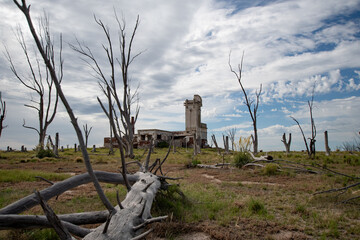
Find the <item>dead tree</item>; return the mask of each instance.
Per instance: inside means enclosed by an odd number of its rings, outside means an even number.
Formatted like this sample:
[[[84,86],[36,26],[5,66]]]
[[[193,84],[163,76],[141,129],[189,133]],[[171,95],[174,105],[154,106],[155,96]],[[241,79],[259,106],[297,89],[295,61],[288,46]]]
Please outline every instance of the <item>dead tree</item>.
[[[309,111],[310,115],[311,129],[311,137],[309,138],[310,144],[310,151],[309,156],[315,158],[316,148],[315,150],[315,145],[316,139],[315,141],[316,135],[316,127],[313,116],[313,106],[314,94],[315,86],[314,84],[312,95],[311,101],[308,101]]]
[[[59,133],[57,132],[55,136],[55,145],[53,151],[54,155],[58,157],[59,143]]]
[[[258,143],[257,122],[257,113],[259,105],[260,100],[260,96],[262,92],[262,84],[260,84],[260,88],[258,92],[256,89],[255,94],[256,99],[255,101],[249,97],[241,81],[242,75],[242,69],[244,53],[243,53],[240,64],[238,64],[238,71],[236,72],[232,67],[230,61],[231,55],[231,51],[229,54],[229,59],[228,64],[230,68],[230,70],[236,77],[238,81],[245,98],[245,102],[244,102],[248,109],[248,111],[252,120],[254,133],[255,134],[251,135],[253,142],[253,148],[254,154],[258,154]]]
[[[328,142],[328,132],[326,131],[324,132],[325,146],[325,152],[328,157],[330,154],[330,148]]]
[[[198,146],[197,137],[196,133],[193,133],[193,154],[195,157],[198,153]]]
[[[212,139],[212,140],[215,145],[219,155],[221,155],[221,152],[219,147],[218,146],[216,138],[214,134],[213,133],[211,137]]]
[[[231,150],[234,151],[235,149],[234,150],[235,142],[235,135],[237,130],[236,128],[232,128],[228,130],[227,133],[230,139],[231,143]]]
[[[6,56],[10,65],[11,70],[15,76],[20,82],[23,85],[28,89],[36,94],[38,99],[37,100],[31,99],[30,104],[26,104],[23,106],[36,110],[38,117],[38,127],[27,126],[24,118],[23,127],[29,129],[36,131],[38,135],[38,145],[39,149],[43,149],[47,130],[54,119],[57,111],[58,99],[58,94],[54,85],[54,78],[46,67],[46,63],[37,58],[33,59],[29,50],[26,44],[22,30],[19,27],[16,36],[24,54],[28,67],[29,74],[23,74],[18,71],[8,50],[6,48]],[[40,19],[39,26],[40,24],[39,35],[39,46],[45,50],[44,53],[49,62],[54,67],[55,75],[60,84],[63,77],[62,41],[61,34],[59,41],[59,52],[57,58],[54,49],[54,41],[50,34],[48,17],[45,14],[44,17]]]
[[[143,164],[139,162],[140,170],[133,175],[128,176],[126,173],[126,167],[124,153],[121,154],[123,172],[121,178],[121,182],[127,186],[128,190],[126,197],[121,203],[118,198],[118,206],[114,207],[109,201],[105,195],[99,183],[98,174],[93,170],[87,150],[85,147],[84,139],[76,118],[61,88],[60,83],[57,77],[53,63],[49,58],[46,51],[43,47],[30,17],[30,6],[27,5],[25,0],[20,3],[15,0],[13,1],[22,12],[26,18],[30,30],[39,52],[44,61],[54,83],[60,98],[66,109],[77,136],[87,170],[88,181],[93,183],[100,198],[107,210],[105,223],[92,230],[86,229],[71,222],[77,220],[77,216],[70,216],[65,220],[55,215],[47,206],[43,206],[45,212],[48,220],[46,222],[44,217],[35,218],[44,222],[29,222],[24,223],[20,219],[15,220],[15,226],[28,225],[32,227],[39,224],[43,227],[56,227],[62,232],[66,233],[62,239],[70,239],[68,232],[86,239],[140,239],[145,237],[150,231],[142,233],[142,229],[149,224],[166,218],[166,216],[162,217],[152,218],[150,212],[153,201],[158,189],[165,188],[169,185],[165,181],[167,177],[155,175],[166,159],[155,162],[159,165],[153,173],[150,170],[150,153]],[[0,226],[9,225],[11,217],[17,218],[15,211],[4,207],[8,210],[0,209]],[[87,181],[82,181],[78,182],[73,179],[68,179],[66,185],[62,182],[54,184],[50,188],[58,187],[55,195],[59,194],[71,185],[83,184]],[[47,200],[46,194],[47,190],[28,197],[35,200],[35,204],[42,202]],[[14,203],[16,208],[21,207],[28,210],[28,200],[20,200],[20,203]],[[114,120],[112,117],[112,111],[109,111],[108,116],[112,126],[114,126]],[[87,224],[85,218],[85,222],[79,224]],[[106,91],[111,91],[108,87]],[[119,135],[115,135],[118,140]],[[120,174],[115,174],[119,178]],[[133,185],[130,184],[132,178]],[[151,165],[152,169],[156,167]],[[50,221],[49,215],[52,216]],[[109,101],[111,105],[111,97]],[[50,193],[54,194],[54,190]]]
[[[6,103],[7,102],[3,101],[1,91],[0,92],[0,136],[1,138],[2,130],[7,127],[4,125],[4,121],[6,116]]]
[[[286,138],[286,134],[284,133],[282,137],[282,140],[280,140],[284,143],[287,155],[289,153],[290,153],[291,137],[291,133],[289,133],[289,138],[287,142]]]
[[[314,85],[312,95],[312,97],[310,101],[308,101],[309,111],[310,115],[311,131],[311,137],[307,139],[309,139],[309,146],[308,144],[304,133],[299,122],[293,117],[291,115],[291,117],[297,124],[302,134],[306,149],[309,158],[315,158],[316,148],[315,150],[316,134],[316,128],[313,116],[313,103],[314,97],[315,83]]]
[[[92,129],[92,127],[88,128],[88,125],[86,124],[82,126],[84,127],[83,128],[85,136],[85,146],[87,149],[88,142],[88,138]]]
[[[227,136],[223,135],[223,137],[224,151],[225,151],[224,154],[228,154],[229,152],[229,136]]]
[[[95,73],[99,81],[99,85],[103,93],[108,100],[113,99],[114,103],[110,104],[111,109],[114,120],[113,130],[117,130],[117,135],[122,135],[124,141],[121,141],[126,150],[126,155],[132,158],[134,157],[133,150],[134,128],[140,109],[138,103],[138,95],[137,88],[133,93],[130,85],[129,72],[129,67],[135,58],[139,56],[141,52],[133,56],[131,52],[135,35],[139,24],[139,16],[138,16],[131,36],[127,45],[127,41],[125,27],[125,20],[120,21],[115,12],[115,18],[118,24],[119,32],[119,41],[120,57],[115,56],[113,41],[110,34],[110,29],[99,19],[95,17],[95,21],[101,28],[106,38],[107,44],[101,44],[107,58],[110,71],[107,73],[103,72],[107,67],[102,67],[93,54],[90,48],[86,47],[78,41],[76,46],[71,45],[72,49],[79,53],[86,58],[85,61]],[[119,81],[122,85],[123,89],[123,93],[118,93],[117,86]],[[116,72],[119,67],[121,70],[121,79],[116,78]],[[134,114],[132,109],[134,105],[136,105]],[[133,121],[130,117],[135,116]],[[121,125],[123,129],[120,128]]]

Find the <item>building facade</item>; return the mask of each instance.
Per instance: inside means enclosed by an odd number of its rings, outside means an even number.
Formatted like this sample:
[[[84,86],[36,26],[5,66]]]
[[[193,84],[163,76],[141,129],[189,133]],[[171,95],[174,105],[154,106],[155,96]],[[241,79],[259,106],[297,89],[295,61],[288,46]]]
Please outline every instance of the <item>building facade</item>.
[[[194,95],[193,99],[191,100],[186,99],[184,103],[185,109],[185,131],[169,131],[158,129],[140,129],[136,135],[134,135],[134,147],[142,148],[148,146],[152,138],[156,147],[160,142],[169,142],[173,137],[175,146],[180,147],[192,147],[196,139],[201,147],[207,147],[207,126],[205,123],[201,123],[201,116],[202,98],[198,95]],[[104,147],[110,147],[110,138],[104,138]]]

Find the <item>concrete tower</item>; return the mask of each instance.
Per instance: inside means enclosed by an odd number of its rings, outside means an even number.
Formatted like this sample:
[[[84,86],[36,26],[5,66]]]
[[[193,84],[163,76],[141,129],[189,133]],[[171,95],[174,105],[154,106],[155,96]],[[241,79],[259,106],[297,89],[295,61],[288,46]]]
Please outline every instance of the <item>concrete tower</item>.
[[[196,131],[196,130],[201,128],[201,114],[202,100],[200,96],[195,94],[193,100],[187,100],[184,102],[185,110],[185,130],[188,132]]]
[[[197,138],[201,139],[201,144],[202,148],[206,143],[207,145],[207,125],[203,123],[201,123],[201,116],[202,98],[198,95],[194,95],[194,96],[193,100],[187,100],[184,102],[185,110],[185,131],[189,134],[196,134]]]

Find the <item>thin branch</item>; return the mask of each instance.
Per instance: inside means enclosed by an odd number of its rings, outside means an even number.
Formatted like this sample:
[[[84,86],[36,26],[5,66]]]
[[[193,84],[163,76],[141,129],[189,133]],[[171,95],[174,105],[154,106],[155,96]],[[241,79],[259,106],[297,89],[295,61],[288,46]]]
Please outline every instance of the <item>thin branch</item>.
[[[47,218],[54,228],[54,229],[60,238],[60,239],[65,240],[71,240],[73,239],[66,227],[64,226],[63,225],[57,216],[46,202],[42,199],[41,194],[37,191],[36,190],[36,194],[39,200],[39,202]]]
[[[174,144],[174,136],[172,136],[171,142],[170,142],[168,150],[166,155],[159,165],[158,167],[154,172],[155,175],[159,169],[160,171],[160,172],[163,176],[162,170],[161,168],[164,163],[168,157],[171,149],[171,145]]]
[[[148,219],[147,219],[142,223],[137,226],[134,226],[133,229],[135,231],[139,230],[141,228],[145,227],[145,226],[154,222],[159,222],[164,220],[168,218],[168,216],[159,216],[161,217],[156,217]]]
[[[329,189],[329,190],[315,192],[313,195],[321,194],[325,193],[329,193],[334,192],[346,190],[353,187],[360,185],[360,182],[356,182],[358,183],[353,184],[340,188]]]
[[[151,139],[150,142],[149,147],[148,154],[145,161],[144,166],[144,172],[147,172],[149,170],[149,166],[150,158],[153,146],[153,139]]]
[[[135,237],[130,240],[139,240],[144,238],[154,230],[152,228],[147,231],[141,234],[136,237]]]

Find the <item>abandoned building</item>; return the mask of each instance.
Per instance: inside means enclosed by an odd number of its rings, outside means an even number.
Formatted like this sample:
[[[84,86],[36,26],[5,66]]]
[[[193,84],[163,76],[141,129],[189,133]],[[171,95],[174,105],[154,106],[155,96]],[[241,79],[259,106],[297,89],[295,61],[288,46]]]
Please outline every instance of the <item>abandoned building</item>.
[[[207,126],[205,123],[201,123],[201,116],[202,98],[198,95],[194,95],[194,98],[191,100],[186,99],[184,103],[185,109],[185,131],[169,131],[158,129],[139,129],[137,134],[134,137],[134,144],[133,142],[135,148],[141,148],[149,145],[151,139],[153,139],[156,147],[160,142],[168,142],[168,144],[173,136],[174,140],[175,147],[191,147],[194,143],[194,139],[197,139],[198,143],[202,148],[207,146]],[[110,148],[110,138],[104,138],[104,147]],[[117,146],[116,138],[112,138],[113,147]]]

